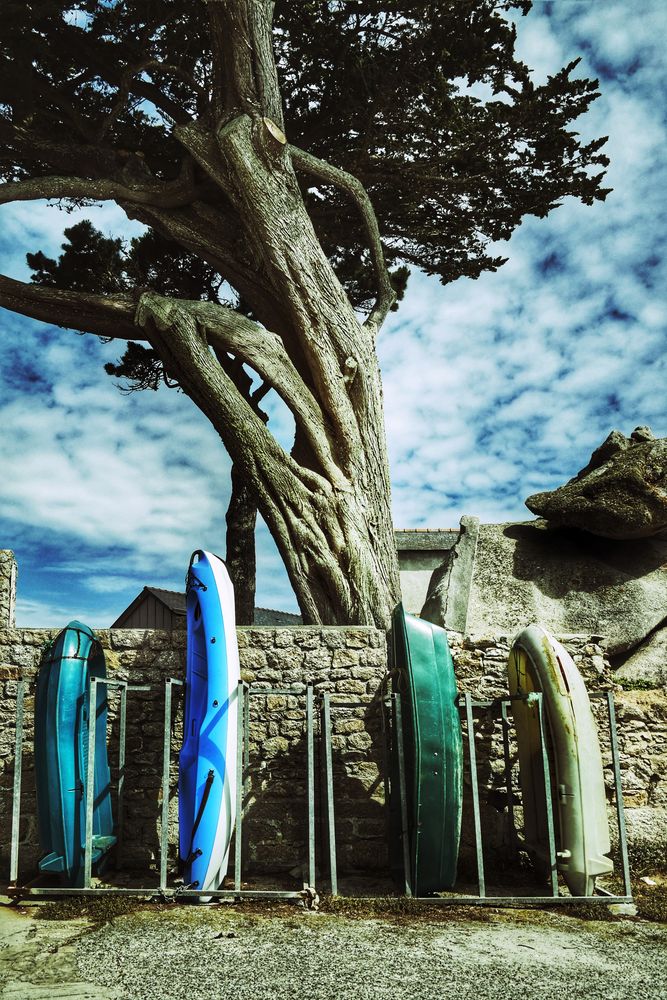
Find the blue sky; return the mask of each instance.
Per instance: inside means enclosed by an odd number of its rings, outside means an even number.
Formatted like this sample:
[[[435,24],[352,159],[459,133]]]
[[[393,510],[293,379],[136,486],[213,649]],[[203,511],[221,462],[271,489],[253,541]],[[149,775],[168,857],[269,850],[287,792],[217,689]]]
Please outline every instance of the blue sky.
[[[558,0],[538,3],[519,26],[519,51],[540,81],[579,54],[582,74],[599,76],[602,95],[579,127],[589,137],[608,134],[609,185],[615,189],[605,202],[590,208],[569,200],[546,220],[528,220],[499,251],[511,259],[498,273],[448,286],[413,272],[405,301],[379,336],[396,527],[454,527],[464,512],[491,522],[526,519],[525,496],[557,485],[574,474],[613,427],[627,432],[647,422],[659,436],[667,436],[667,368],[665,98],[667,13],[659,0]],[[0,547],[13,548],[19,561],[18,623],[28,625],[61,625],[75,615],[98,627],[109,624],[145,584],[179,589],[192,548],[207,547],[224,554],[224,516],[229,494],[229,461],[214,430],[182,394],[166,390],[123,396],[103,370],[104,361],[117,359],[119,347],[2,312],[0,319]],[[131,235],[136,230],[113,205],[65,216],[54,206],[24,204],[0,207],[0,271],[26,279],[25,251],[57,252],[64,227],[86,216],[107,233]],[[280,560],[266,529],[258,531],[258,605],[297,610]],[[276,407],[271,421],[288,444],[289,422]]]

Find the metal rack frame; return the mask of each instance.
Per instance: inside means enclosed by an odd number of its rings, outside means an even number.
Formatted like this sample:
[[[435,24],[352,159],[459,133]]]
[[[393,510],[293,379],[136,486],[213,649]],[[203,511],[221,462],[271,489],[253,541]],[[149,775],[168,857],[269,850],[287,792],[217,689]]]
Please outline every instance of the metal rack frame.
[[[90,895],[102,892],[117,892],[132,891],[113,887],[92,887],[92,851],[94,800],[94,778],[96,738],[97,690],[99,685],[120,690],[116,839],[114,847],[117,859],[122,856],[124,824],[125,754],[128,691],[149,691],[150,685],[133,685],[125,681],[92,676],[90,680],[88,696],[88,727],[85,813],[84,870],[84,887],[41,887],[34,884],[44,877],[40,874],[24,885],[18,885],[19,862],[22,771],[24,740],[24,713],[26,688],[28,683],[25,677],[18,680],[17,697],[13,794],[10,865],[10,879],[6,894],[17,898],[28,896],[73,895]]]
[[[487,894],[483,852],[483,845],[473,708],[499,713],[502,723],[503,755],[510,827],[515,837],[509,741],[510,720],[507,712],[513,700],[526,700],[526,696],[516,696],[485,701],[475,700],[468,692],[458,697],[459,710],[467,725],[466,741],[470,775],[478,890],[477,896],[452,896],[414,897],[411,887],[406,772],[403,740],[401,695],[397,692],[391,695],[390,703],[393,737],[396,742],[403,859],[404,895],[431,905],[474,905],[507,906],[570,905],[582,903],[606,905],[632,903],[632,895],[613,692],[602,691],[591,693],[590,698],[606,700],[615,788],[616,811],[624,895],[614,895],[598,887],[595,896],[559,896],[559,887],[552,796],[544,795],[548,838],[550,895],[495,896]],[[329,833],[329,853],[331,894],[338,895],[335,835],[335,825],[330,703],[326,694],[323,699],[322,726],[327,782],[327,825]],[[550,768],[547,750],[543,696],[538,692],[529,696],[537,702],[542,764],[546,790],[551,788]],[[388,802],[388,769],[385,763],[385,797]],[[350,703],[341,703],[340,707],[350,707]]]
[[[80,895],[126,895],[157,898],[167,901],[183,898],[300,900],[307,904],[316,894],[315,767],[315,693],[312,683],[304,689],[274,688],[252,688],[242,680],[238,686],[237,734],[238,738],[236,803],[234,889],[198,890],[179,885],[168,886],[168,829],[171,749],[171,721],[174,687],[184,687],[184,681],[170,676],[165,683],[161,823],[158,885],[150,887],[91,886],[94,785],[95,726],[89,726],[83,887],[42,887],[34,885],[42,876],[18,886],[19,850],[25,692],[27,683],[25,677],[18,680],[9,895],[19,899],[27,896]],[[306,734],[307,862],[308,880],[301,891],[253,889],[242,889],[243,857],[243,824],[249,752],[250,699],[272,696],[305,698]],[[515,836],[509,741],[510,722],[508,709],[519,696],[482,701],[467,693],[459,696],[459,710],[467,725],[466,743],[470,775],[478,890],[476,896],[413,897],[410,876],[407,789],[403,740],[401,695],[395,693],[380,705],[385,736],[385,798],[388,804],[389,782],[386,739],[386,711],[390,708],[391,726],[397,756],[405,896],[430,905],[466,905],[521,906],[632,903],[632,897],[613,691],[592,692],[590,698],[606,700],[614,781],[619,846],[625,895],[614,896],[601,889],[592,897],[560,896],[559,891],[552,796],[545,796],[551,895],[534,896],[495,896],[487,894],[475,742],[474,708],[497,714],[501,719],[508,815]],[[319,695],[321,758],[325,795],[323,822],[326,833],[331,895],[338,896],[338,883],[332,736],[332,708],[368,707],[372,701],[332,701],[329,691]],[[120,689],[116,857],[122,856],[123,842],[127,691],[150,691],[150,686],[92,677],[88,700],[89,718],[95,718],[98,683]],[[530,696],[537,701],[542,761],[545,788],[551,788],[542,694],[536,693]]]
[[[323,838],[326,842],[329,868],[330,893],[333,897],[339,895],[338,888],[337,845],[336,840],[333,761],[332,720],[332,709],[341,709],[346,710],[363,708],[367,709],[379,703],[373,700],[349,699],[332,701],[330,692],[326,691],[319,696],[320,704],[320,737],[321,751],[320,766],[324,805],[322,816]],[[381,719],[383,723],[383,765],[386,776],[387,768],[387,751],[384,727],[384,710],[380,704]]]
[[[311,683],[305,689],[267,688],[252,689],[246,682],[240,681],[237,688],[238,707],[237,712],[236,813],[234,840],[234,889],[198,890],[179,886],[168,888],[168,834],[169,780],[171,749],[171,711],[173,686],[184,686],[184,680],[169,678],[165,683],[165,700],[162,791],[162,819],[160,845],[160,882],[157,891],[163,898],[262,899],[310,901],[314,898],[316,877],[314,747],[314,690]],[[302,890],[251,890],[242,888],[242,846],[245,790],[249,757],[249,722],[251,697],[263,698],[273,695],[306,698],[306,742],[308,878]]]

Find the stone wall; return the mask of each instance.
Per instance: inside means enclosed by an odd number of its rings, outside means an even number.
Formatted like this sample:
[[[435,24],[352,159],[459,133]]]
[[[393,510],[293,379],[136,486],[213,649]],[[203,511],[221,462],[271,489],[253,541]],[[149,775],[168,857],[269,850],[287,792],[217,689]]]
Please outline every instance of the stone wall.
[[[14,557],[14,553],[10,550],[0,550],[0,629],[13,627],[15,622],[15,605],[16,597],[17,565]]]
[[[343,870],[386,870],[387,859],[380,702],[386,673],[385,634],[371,628],[298,628],[251,627],[238,629],[242,674],[255,691],[274,687],[290,689],[294,694],[252,698],[244,851],[251,870],[298,872],[305,858],[306,802],[305,689],[311,681],[317,694],[330,691],[333,705],[333,746],[339,864]],[[128,697],[126,788],[125,864],[141,869],[157,863],[160,828],[164,679],[184,676],[185,631],[98,630],[110,676],[152,686],[150,692],[132,692]],[[615,688],[623,783],[632,856],[642,865],[664,861],[667,838],[667,694],[657,690],[623,690]],[[15,702],[18,677],[34,678],[44,644],[58,631],[4,627],[0,622],[0,882],[8,868],[14,747]],[[505,807],[500,725],[478,709],[475,726],[486,863],[503,865],[511,839]],[[448,633],[460,688],[486,700],[507,693],[505,676],[509,638],[465,640],[459,633]],[[33,691],[27,697],[21,837],[22,870],[29,871],[39,858],[35,817],[32,739]],[[608,689],[613,683],[603,640],[582,635],[560,637],[580,667],[589,689]],[[173,712],[169,842],[172,859],[177,853],[177,751],[182,741],[182,699],[176,698]],[[611,818],[614,829],[613,780],[604,705],[597,701]],[[473,840],[470,825],[470,776],[466,771],[462,870],[471,856]],[[110,694],[110,739],[112,774],[117,758],[118,734],[117,693]],[[7,569],[9,559],[0,559],[6,589],[14,576]],[[517,766],[512,773],[518,791]]]
[[[250,703],[248,791],[244,827],[244,853],[250,871],[275,871],[299,869],[306,857],[306,684],[311,682],[316,695],[331,692],[334,771],[338,807],[336,821],[339,861],[342,869],[381,869],[387,865],[382,770],[383,750],[379,695],[386,668],[385,635],[374,628],[286,628],[252,627],[237,629],[242,675],[256,693]],[[185,665],[185,630],[95,630],[105,651],[109,677],[152,686],[150,691],[129,692],[126,747],[125,824],[124,864],[129,868],[146,868],[156,864],[159,849],[165,678],[183,676]],[[59,630],[4,628],[0,636],[0,881],[8,869],[13,773],[15,709],[18,677],[34,680],[43,647]],[[34,691],[31,684],[26,701],[21,836],[21,868],[26,873],[39,857],[34,799],[33,736]],[[169,845],[171,858],[177,857],[177,752],[182,742],[183,699],[175,695],[173,707]],[[109,691],[110,760],[113,778],[118,752],[118,693]],[[272,688],[290,689],[294,694],[262,697],[259,691]],[[321,766],[316,714],[316,769]],[[316,796],[319,841],[320,798]]]
[[[664,866],[667,852],[667,692],[661,689],[624,690],[616,684],[603,639],[599,636],[579,635],[561,635],[559,639],[570,653],[582,674],[589,692],[614,690],[622,789],[625,804],[630,856],[635,867]],[[476,743],[484,840],[491,865],[496,859],[501,867],[511,842],[508,814],[504,811],[505,791],[501,725],[478,709],[476,713]],[[460,690],[483,700],[507,695],[506,668],[510,645],[509,637],[496,636],[492,639],[465,639],[451,631],[448,635]],[[612,843],[616,842],[616,821],[614,783],[606,701],[593,699],[591,703],[597,723],[603,757]],[[513,788],[518,796],[519,788],[516,746],[511,742]],[[463,838],[463,856],[474,842],[469,824]],[[469,776],[466,763],[465,792],[469,798]],[[464,807],[464,816],[470,817],[470,808]]]

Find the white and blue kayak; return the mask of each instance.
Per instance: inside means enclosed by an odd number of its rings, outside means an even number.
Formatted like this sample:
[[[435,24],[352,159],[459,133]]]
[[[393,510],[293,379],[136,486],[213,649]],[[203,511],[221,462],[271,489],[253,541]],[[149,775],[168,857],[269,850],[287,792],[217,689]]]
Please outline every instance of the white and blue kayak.
[[[574,896],[593,896],[597,876],[611,873],[610,838],[602,758],[596,726],[583,678],[568,652],[547,630],[532,624],[516,637],[509,655],[508,674],[510,694],[528,699],[511,701],[519,755],[526,847],[541,868],[548,867],[549,854],[545,796],[550,794],[555,803],[557,866]],[[545,789],[538,711],[535,698],[529,697],[538,691],[543,695],[547,742],[555,772],[551,776],[553,789]]]
[[[187,658],[185,699],[184,740],[179,759],[179,851],[185,885],[201,891],[218,889],[225,877],[235,817],[236,787],[238,686],[240,678],[239,656],[236,635],[233,587],[223,560],[209,552],[198,550],[192,554],[188,573],[186,597],[187,619]]]

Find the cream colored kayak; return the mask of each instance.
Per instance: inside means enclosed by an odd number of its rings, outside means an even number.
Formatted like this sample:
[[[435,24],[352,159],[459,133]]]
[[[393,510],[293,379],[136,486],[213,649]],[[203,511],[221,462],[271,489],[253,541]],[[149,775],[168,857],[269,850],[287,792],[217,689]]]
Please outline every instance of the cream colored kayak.
[[[609,857],[610,841],[601,753],[596,727],[584,682],[570,655],[548,631],[537,625],[531,625],[517,636],[510,653],[508,667],[510,694],[520,696],[542,691],[548,741],[552,754],[552,783],[558,808],[554,808],[556,834],[557,866],[574,896],[588,896],[594,893],[596,876],[612,872],[613,864]],[[543,767],[540,744],[537,702],[512,701],[519,753],[520,777],[523,800],[526,846],[539,863],[548,863],[549,856]]]

